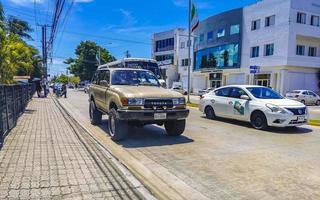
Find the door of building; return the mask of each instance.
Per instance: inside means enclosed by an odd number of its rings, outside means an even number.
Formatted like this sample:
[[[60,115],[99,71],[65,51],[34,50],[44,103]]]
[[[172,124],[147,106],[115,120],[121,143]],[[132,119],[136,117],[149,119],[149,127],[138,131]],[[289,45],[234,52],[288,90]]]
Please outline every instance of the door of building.
[[[255,85],[258,85],[266,87],[270,87],[270,74],[258,74],[257,76],[256,74],[255,81]]]
[[[210,87],[213,88],[218,88],[222,86],[222,73],[212,73],[210,74],[209,75]]]

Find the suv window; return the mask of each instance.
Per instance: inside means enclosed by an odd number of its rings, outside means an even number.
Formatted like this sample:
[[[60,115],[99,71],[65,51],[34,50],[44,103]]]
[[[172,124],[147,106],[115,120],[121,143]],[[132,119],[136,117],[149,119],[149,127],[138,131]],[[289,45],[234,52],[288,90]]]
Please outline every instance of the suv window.
[[[230,88],[221,88],[223,89],[219,89],[215,91],[215,95],[217,96],[228,97],[230,90]]]
[[[305,91],[301,93],[304,95],[308,95],[308,93],[309,92]]]
[[[104,70],[106,71],[101,71],[99,75],[99,81],[98,81],[100,85],[100,81],[105,80],[109,83],[110,83],[110,71],[108,70]]]
[[[232,98],[236,98],[241,99],[239,98],[243,95],[247,95],[245,91],[239,88],[231,88],[231,91],[229,96]]]
[[[98,84],[99,80],[99,77],[100,71],[96,71],[92,79],[92,84]]]

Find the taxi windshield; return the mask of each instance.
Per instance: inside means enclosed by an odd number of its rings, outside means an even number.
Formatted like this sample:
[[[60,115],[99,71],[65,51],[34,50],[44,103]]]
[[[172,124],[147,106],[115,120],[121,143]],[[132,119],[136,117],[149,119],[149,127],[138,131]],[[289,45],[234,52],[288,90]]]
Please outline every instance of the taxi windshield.
[[[134,70],[117,70],[113,72],[112,77],[112,85],[137,85],[154,86],[158,86],[160,85],[158,81],[158,80],[153,73],[148,71]]]
[[[279,94],[273,90],[269,88],[263,87],[248,87],[247,89],[255,98],[262,99],[283,99],[283,97]]]

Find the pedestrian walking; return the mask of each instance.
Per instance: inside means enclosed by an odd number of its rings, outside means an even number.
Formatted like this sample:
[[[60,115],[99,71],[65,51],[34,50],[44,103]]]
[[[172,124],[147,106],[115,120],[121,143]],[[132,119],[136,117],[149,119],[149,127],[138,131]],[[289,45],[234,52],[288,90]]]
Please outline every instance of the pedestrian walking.
[[[67,98],[67,86],[65,82],[62,86],[62,95],[64,95],[64,98]]]
[[[42,87],[41,86],[40,80],[35,82],[36,86],[36,90],[38,98],[42,97],[41,96]]]

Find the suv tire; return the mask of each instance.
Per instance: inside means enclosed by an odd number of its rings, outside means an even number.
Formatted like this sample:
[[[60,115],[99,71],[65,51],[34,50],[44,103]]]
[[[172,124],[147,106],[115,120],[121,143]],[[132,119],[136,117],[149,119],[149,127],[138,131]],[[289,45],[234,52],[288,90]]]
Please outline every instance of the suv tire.
[[[305,100],[301,100],[301,103],[305,105],[306,105],[306,104]]]
[[[264,130],[268,127],[266,115],[265,117],[264,113],[260,112],[261,111],[257,111],[253,113],[251,117],[251,124],[255,129],[260,130]]]
[[[109,134],[110,136],[113,141],[118,141],[122,140],[126,137],[128,130],[128,122],[123,120],[119,120],[117,111],[113,108],[110,111],[109,115],[108,124]]]
[[[320,100],[317,100],[316,103],[317,106],[320,106]]]
[[[101,124],[102,118],[102,114],[97,108],[95,104],[94,100],[92,100],[90,101],[89,110],[90,120],[92,125],[97,125]]]
[[[205,109],[205,112],[206,118],[211,119],[215,119],[216,118],[214,110],[211,106],[207,106]]]
[[[183,133],[185,129],[186,121],[184,118],[183,120],[179,120],[169,121],[165,122],[164,126],[166,131],[169,136],[178,136],[182,134],[183,134]]]

